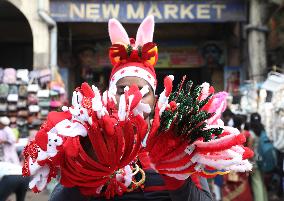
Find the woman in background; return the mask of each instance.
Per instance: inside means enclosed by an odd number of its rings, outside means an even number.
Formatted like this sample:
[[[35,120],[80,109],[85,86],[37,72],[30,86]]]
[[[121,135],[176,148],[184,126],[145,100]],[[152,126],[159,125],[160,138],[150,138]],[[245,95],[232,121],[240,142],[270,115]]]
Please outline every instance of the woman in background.
[[[15,146],[16,138],[12,130],[9,126],[10,125],[10,121],[8,117],[0,117],[0,201],[5,201],[11,194],[15,193],[16,195],[17,201],[24,201],[26,193],[28,188],[29,178],[24,178],[22,175],[22,170]]]

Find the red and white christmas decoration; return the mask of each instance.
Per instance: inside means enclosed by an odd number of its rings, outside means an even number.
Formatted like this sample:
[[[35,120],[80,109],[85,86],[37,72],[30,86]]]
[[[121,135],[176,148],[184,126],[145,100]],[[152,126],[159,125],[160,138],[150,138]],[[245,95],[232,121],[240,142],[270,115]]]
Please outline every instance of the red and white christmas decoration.
[[[110,50],[110,55],[114,68],[109,90],[102,93],[97,87],[84,83],[73,92],[72,103],[71,107],[63,106],[63,112],[51,112],[48,116],[47,121],[42,125],[35,138],[24,150],[25,163],[23,169],[23,176],[33,176],[29,186],[36,192],[42,191],[51,178],[60,173],[60,183],[67,187],[77,187],[82,194],[90,196],[102,196],[109,198],[131,191],[142,186],[145,181],[145,174],[143,168],[151,167],[159,173],[173,180],[186,180],[189,176],[200,175],[208,177],[218,174],[223,174],[232,170],[237,171],[246,171],[251,170],[252,166],[247,159],[253,155],[252,151],[242,145],[245,141],[245,137],[236,129],[224,126],[220,118],[226,106],[226,93],[222,92],[214,94],[214,88],[205,83],[201,86],[202,90],[199,96],[193,98],[200,102],[204,100],[204,104],[197,108],[198,112],[206,111],[212,115],[207,120],[194,122],[194,128],[203,123],[202,131],[217,128],[222,131],[220,135],[213,133],[209,141],[199,138],[189,141],[180,136],[174,124],[170,125],[165,131],[161,126],[161,119],[165,119],[164,114],[170,111],[177,112],[184,102],[171,99],[174,76],[167,76],[164,80],[164,90],[160,95],[154,110],[154,119],[150,126],[143,114],[152,112],[148,104],[143,103],[143,97],[149,93],[149,87],[145,86],[141,89],[134,85],[125,88],[123,93],[119,98],[119,104],[116,99],[116,82],[124,76],[135,76],[146,80],[155,91],[155,83],[154,64],[157,59],[157,47],[152,42],[154,23],[152,17],[148,17],[140,26],[136,37],[136,41],[129,39],[122,25],[115,20],[111,20],[109,24],[110,34],[113,46]],[[188,113],[192,112],[192,108],[186,108]],[[133,65],[134,61],[138,65]]]

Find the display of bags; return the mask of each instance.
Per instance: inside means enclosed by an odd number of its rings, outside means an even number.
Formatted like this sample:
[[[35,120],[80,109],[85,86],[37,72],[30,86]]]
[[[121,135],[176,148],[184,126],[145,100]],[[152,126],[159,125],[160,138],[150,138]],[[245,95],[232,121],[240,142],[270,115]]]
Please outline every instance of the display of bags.
[[[4,70],[3,68],[0,68],[0,82],[2,83],[3,82]]]
[[[57,108],[62,106],[62,102],[55,99],[52,99],[50,102],[50,107]]]
[[[17,116],[17,113],[19,112],[15,111],[8,111],[7,114],[9,117],[13,116]]]
[[[4,83],[1,83],[0,86],[0,98],[5,98],[6,99],[9,93],[9,85]]]
[[[39,129],[38,127],[45,121],[50,110],[50,106],[55,107],[61,106],[60,98],[59,96],[63,90],[57,90],[62,88],[54,86],[55,91],[51,92],[50,88],[41,89],[41,87],[50,87],[51,75],[50,69],[34,70],[30,72],[26,69],[20,69],[16,70],[12,68],[8,68],[4,69],[0,68],[0,114],[3,115],[8,116],[15,127],[20,133],[20,138],[25,138],[29,136],[31,129]],[[54,98],[51,101],[51,96]]]
[[[7,97],[7,101],[12,102],[17,102],[18,100],[18,89],[17,85],[10,85],[9,88],[9,93]]]
[[[3,83],[10,84],[15,84],[16,82],[16,70],[12,68],[6,68],[5,70],[4,68]]]
[[[27,91],[30,93],[37,93],[38,91],[39,89],[40,91],[40,87],[38,83],[38,79],[34,77],[32,78],[31,79],[28,85]]]
[[[24,118],[18,118],[17,121],[17,125],[22,126],[26,125],[27,124],[27,120]]]
[[[51,70],[48,68],[40,70],[39,79],[41,84],[44,84],[51,81]]]
[[[27,110],[19,110],[17,115],[20,117],[28,117],[29,113],[29,111]]]
[[[40,113],[41,117],[46,118],[47,114],[48,116],[49,110],[50,109],[45,109],[41,108]]]
[[[28,92],[32,92],[37,93],[37,92],[39,89],[39,85],[37,84],[29,84],[27,90]]]
[[[18,91],[19,97],[27,97],[28,94],[27,85],[20,85]]]
[[[7,101],[10,102],[17,102],[18,100],[18,94],[8,94]]]
[[[31,124],[36,127],[36,126],[40,126],[42,123],[42,121],[40,119],[36,118],[34,119],[33,120]]]
[[[50,90],[46,89],[44,90],[39,90],[37,93],[37,97],[40,98],[49,98],[50,92]]]
[[[19,101],[18,99],[17,106],[19,109],[24,108],[28,107],[27,106],[27,100],[25,99],[20,99]]]
[[[50,99],[40,99],[38,103],[38,105],[42,108],[47,108],[45,107],[49,108],[50,106]]]
[[[8,104],[8,111],[17,111],[17,105],[15,104]]]
[[[27,83],[29,82],[29,73],[28,69],[18,69],[17,72],[16,77],[21,81]]]
[[[27,100],[29,105],[37,104],[38,103],[38,99],[36,94],[32,93],[31,93],[27,95],[29,96],[28,97]]]
[[[0,102],[0,112],[6,112],[7,111],[8,105],[6,102]]]
[[[40,107],[37,105],[29,105],[28,109],[29,107],[29,112],[32,113],[38,113],[40,111]]]

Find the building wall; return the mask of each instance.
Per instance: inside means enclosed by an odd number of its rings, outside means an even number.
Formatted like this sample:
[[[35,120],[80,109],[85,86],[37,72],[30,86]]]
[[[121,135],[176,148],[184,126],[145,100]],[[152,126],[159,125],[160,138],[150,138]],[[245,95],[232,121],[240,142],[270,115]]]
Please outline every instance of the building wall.
[[[49,45],[50,43],[49,32],[47,24],[43,21],[42,20],[38,14],[38,6],[40,1],[38,0],[7,0],[20,10],[24,15],[27,19],[30,25],[32,31],[33,39],[33,65],[34,69],[44,68],[49,67],[49,59],[50,49]],[[44,8],[48,13],[49,10],[49,0],[42,0]]]

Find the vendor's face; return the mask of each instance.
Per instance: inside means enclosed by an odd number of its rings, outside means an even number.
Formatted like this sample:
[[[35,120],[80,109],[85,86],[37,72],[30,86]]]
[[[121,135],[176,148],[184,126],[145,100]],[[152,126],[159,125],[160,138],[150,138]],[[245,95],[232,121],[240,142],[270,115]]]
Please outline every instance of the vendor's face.
[[[124,93],[124,89],[126,86],[130,87],[134,84],[136,84],[140,90],[143,86],[148,85],[149,89],[149,92],[143,97],[142,102],[150,105],[152,111],[153,111],[155,102],[155,98],[153,90],[149,84],[148,83],[148,82],[141,78],[135,77],[124,77],[117,82],[116,87],[117,85],[117,90],[116,99],[119,104],[119,97]],[[149,114],[144,114],[144,119],[148,118]]]

